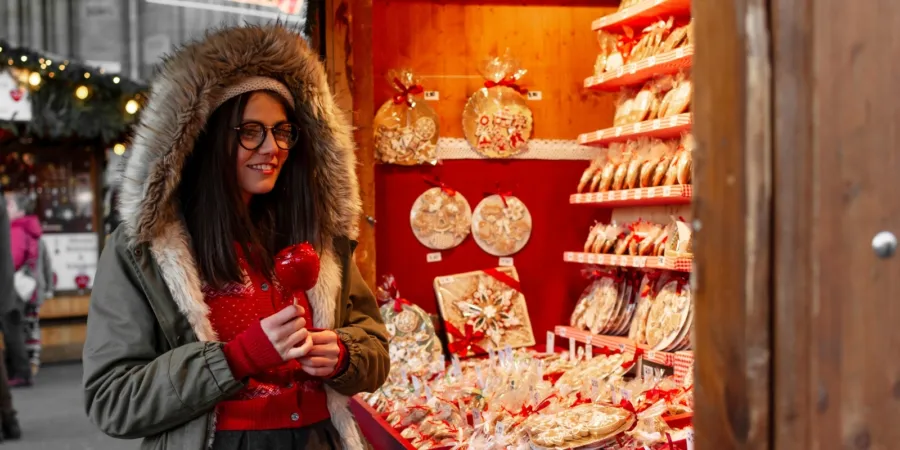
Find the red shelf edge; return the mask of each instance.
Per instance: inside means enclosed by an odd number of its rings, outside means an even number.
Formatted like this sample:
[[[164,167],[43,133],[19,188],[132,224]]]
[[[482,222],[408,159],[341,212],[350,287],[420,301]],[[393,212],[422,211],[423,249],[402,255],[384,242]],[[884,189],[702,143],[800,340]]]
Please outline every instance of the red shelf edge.
[[[663,15],[683,15],[690,14],[691,8],[691,4],[690,0],[647,0],[620,11],[600,18],[593,21],[591,25],[593,31],[615,28],[628,25],[641,24],[654,20]]]
[[[607,207],[640,206],[690,204],[692,197],[692,185],[675,185],[673,186],[663,186],[596,193],[589,193],[571,194],[569,198],[569,204],[602,206]]]
[[[621,142],[642,137],[653,137],[666,138],[678,136],[681,132],[690,130],[692,126],[692,113],[685,113],[674,116],[608,128],[581,134],[577,137],[580,145],[602,145],[615,142]]]
[[[635,62],[629,63],[616,70],[615,74],[603,74],[599,76],[595,75],[585,78],[584,87],[588,89],[600,91],[614,91],[624,86],[639,84],[656,76],[675,73],[680,70],[690,68],[692,64],[693,52],[693,44],[656,55]]]

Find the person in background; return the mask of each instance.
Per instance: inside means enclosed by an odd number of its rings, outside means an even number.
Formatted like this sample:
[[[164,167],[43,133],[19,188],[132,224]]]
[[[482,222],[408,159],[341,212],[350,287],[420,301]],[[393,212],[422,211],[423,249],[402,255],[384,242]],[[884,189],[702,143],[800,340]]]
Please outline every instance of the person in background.
[[[10,387],[31,386],[34,372],[33,364],[39,357],[40,345],[38,323],[38,310],[46,296],[47,288],[52,282],[52,274],[48,280],[46,270],[47,262],[46,249],[41,255],[41,244],[42,229],[39,218],[33,214],[34,202],[29,193],[22,191],[14,191],[5,193],[10,223],[10,239],[13,262],[16,271],[23,270],[36,281],[36,286],[29,298],[20,298],[20,306],[11,321],[11,327],[19,327],[21,339],[21,349],[17,341],[14,349],[9,342],[13,336],[8,337],[8,360],[10,376]]]
[[[38,239],[39,248],[35,274],[36,274],[37,287],[33,300],[25,303],[24,319],[25,343],[29,358],[32,376],[37,376],[41,363],[41,334],[39,318],[40,309],[46,300],[54,296],[53,268],[50,253],[43,239]]]
[[[9,232],[10,228],[9,219],[4,197],[0,195],[0,317],[5,317],[12,311],[20,306],[20,302],[14,288],[13,280],[15,271],[11,255],[10,236]],[[13,405],[6,369],[5,358],[0,357],[0,442],[4,439],[17,439],[21,437],[21,432]],[[0,326],[5,334],[9,332],[5,325],[6,320],[0,320]],[[21,336],[21,333],[14,332],[13,336]]]

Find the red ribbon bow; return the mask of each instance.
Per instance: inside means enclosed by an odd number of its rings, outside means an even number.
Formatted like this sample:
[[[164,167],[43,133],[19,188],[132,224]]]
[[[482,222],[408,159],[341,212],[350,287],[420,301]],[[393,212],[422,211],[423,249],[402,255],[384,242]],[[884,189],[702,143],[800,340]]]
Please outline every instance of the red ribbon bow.
[[[393,98],[393,102],[398,105],[405,102],[410,108],[413,104],[411,99],[411,95],[416,95],[424,92],[423,86],[418,84],[413,84],[409,86],[405,86],[397,77],[392,80],[399,91]]]
[[[660,400],[663,400],[666,404],[671,404],[675,397],[682,392],[680,389],[665,390],[657,388],[652,388],[644,393],[645,400],[651,405],[655,403]]]
[[[410,306],[414,305],[411,302],[404,298],[402,298],[398,297],[394,299],[393,308],[393,310],[398,313],[403,311],[402,310],[404,305],[408,305]]]
[[[645,285],[640,293],[641,297],[646,297],[655,291],[656,284],[662,273],[660,270],[655,272],[649,272],[645,275],[649,282]]]
[[[528,405],[524,405],[521,409],[517,415],[521,417],[528,417],[539,412],[544,409],[550,406],[552,399],[556,397],[556,394],[552,394],[552,395],[545,399],[536,406]]]
[[[467,323],[465,326],[465,335],[450,322],[444,321],[445,328],[455,340],[447,345],[450,352],[464,357],[468,355],[470,351],[476,354],[481,354],[486,353],[485,349],[475,343],[485,339],[485,333],[480,331],[475,333],[473,325]]]
[[[506,77],[498,82],[494,82],[493,80],[486,80],[484,84],[485,88],[490,88],[498,86],[502,86],[510,88],[518,92],[523,95],[527,94],[528,90],[525,88],[520,86],[516,83],[516,79],[512,77]]]
[[[430,185],[435,187],[439,187],[443,192],[450,196],[455,196],[457,192],[455,189],[451,188],[439,179],[434,177],[423,176],[424,181]]]
[[[589,404],[594,402],[588,397],[583,397],[580,391],[579,393],[576,393],[576,399],[571,406],[574,407],[583,404]]]
[[[621,365],[622,369],[628,370],[635,365],[643,354],[643,349],[639,348],[636,348],[632,360],[623,362]]]

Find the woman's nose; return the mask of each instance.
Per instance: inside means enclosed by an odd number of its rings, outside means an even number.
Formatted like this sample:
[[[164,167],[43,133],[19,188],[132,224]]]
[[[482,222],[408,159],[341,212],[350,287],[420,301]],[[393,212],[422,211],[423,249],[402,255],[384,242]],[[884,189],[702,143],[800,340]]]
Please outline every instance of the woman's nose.
[[[272,130],[266,130],[265,133],[266,133],[264,142],[257,151],[258,153],[263,154],[269,154],[277,152],[277,145],[275,141],[274,134]]]

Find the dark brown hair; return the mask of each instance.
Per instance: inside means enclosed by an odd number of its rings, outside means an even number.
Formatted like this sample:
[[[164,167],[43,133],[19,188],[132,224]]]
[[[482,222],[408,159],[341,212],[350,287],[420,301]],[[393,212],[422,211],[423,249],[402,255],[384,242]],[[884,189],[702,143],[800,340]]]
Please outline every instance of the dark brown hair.
[[[318,247],[319,214],[317,208],[317,193],[312,178],[315,170],[308,127],[299,122],[297,113],[278,95],[271,95],[281,102],[289,121],[298,125],[301,130],[300,140],[290,151],[272,191],[252,198],[249,205],[244,204],[237,180],[236,158],[239,144],[234,128],[240,124],[251,92],[228,100],[213,112],[182,169],[179,196],[185,221],[192,241],[192,247],[203,281],[213,288],[220,289],[231,283],[243,283],[235,244],[240,247],[248,262],[268,277],[272,277],[275,254],[284,247],[301,242],[309,242]]]

